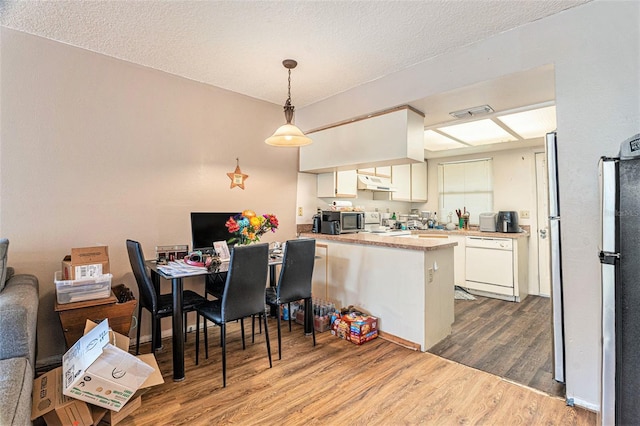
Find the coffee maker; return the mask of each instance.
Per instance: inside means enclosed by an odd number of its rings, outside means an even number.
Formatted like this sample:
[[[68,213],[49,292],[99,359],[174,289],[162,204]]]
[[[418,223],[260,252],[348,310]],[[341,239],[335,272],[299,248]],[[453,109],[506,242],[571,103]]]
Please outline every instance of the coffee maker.
[[[518,215],[516,211],[499,211],[497,218],[497,224],[496,228],[497,232],[511,233],[515,233],[519,232]]]
[[[315,233],[321,233],[321,229],[322,215],[319,213],[313,216],[312,221],[312,232]]]

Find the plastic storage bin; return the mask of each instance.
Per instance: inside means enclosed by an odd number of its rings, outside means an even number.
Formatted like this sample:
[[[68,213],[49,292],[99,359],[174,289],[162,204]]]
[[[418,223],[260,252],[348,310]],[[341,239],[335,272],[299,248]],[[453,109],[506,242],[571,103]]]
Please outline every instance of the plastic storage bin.
[[[107,298],[111,295],[111,288],[112,274],[105,274],[92,278],[76,280],[62,280],[62,271],[57,271],[54,276],[54,280],[56,287],[56,291],[57,303],[62,304],[89,300]]]

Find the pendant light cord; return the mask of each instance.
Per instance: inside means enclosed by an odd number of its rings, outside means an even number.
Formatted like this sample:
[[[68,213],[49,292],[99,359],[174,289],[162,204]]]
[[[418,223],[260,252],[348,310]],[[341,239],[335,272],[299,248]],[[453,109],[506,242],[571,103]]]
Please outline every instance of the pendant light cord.
[[[291,102],[291,69],[288,69],[288,101]]]

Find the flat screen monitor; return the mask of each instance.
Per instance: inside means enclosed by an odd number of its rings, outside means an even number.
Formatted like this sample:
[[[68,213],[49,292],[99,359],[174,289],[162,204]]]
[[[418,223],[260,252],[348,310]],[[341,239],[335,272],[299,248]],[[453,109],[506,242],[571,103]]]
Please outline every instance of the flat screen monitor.
[[[191,212],[191,219],[192,243],[193,250],[209,251],[213,250],[213,243],[217,241],[227,241],[232,237],[225,225],[229,217],[238,215],[238,212]]]

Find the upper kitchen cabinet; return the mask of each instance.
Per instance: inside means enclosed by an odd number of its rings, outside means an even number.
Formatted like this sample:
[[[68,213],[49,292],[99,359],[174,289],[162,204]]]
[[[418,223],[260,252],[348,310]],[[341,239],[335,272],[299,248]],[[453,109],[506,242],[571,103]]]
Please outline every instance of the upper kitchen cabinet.
[[[353,198],[357,197],[357,174],[356,170],[345,171],[322,173],[317,175],[317,196],[327,198]]]
[[[391,171],[393,184],[397,191],[391,193],[391,200],[398,201],[421,202],[426,202],[428,198],[427,195],[427,162],[407,164],[396,166],[392,166]]]
[[[391,166],[383,166],[381,167],[377,167],[358,169],[356,173],[361,174],[372,176],[382,177],[387,178],[391,178]]]
[[[374,169],[375,174],[379,168],[383,174],[384,167],[415,162],[422,162],[424,158],[424,114],[408,106],[404,106],[387,111],[351,120],[314,131],[308,132],[308,136],[313,139],[313,144],[300,147],[300,172],[324,173],[341,170]]]

